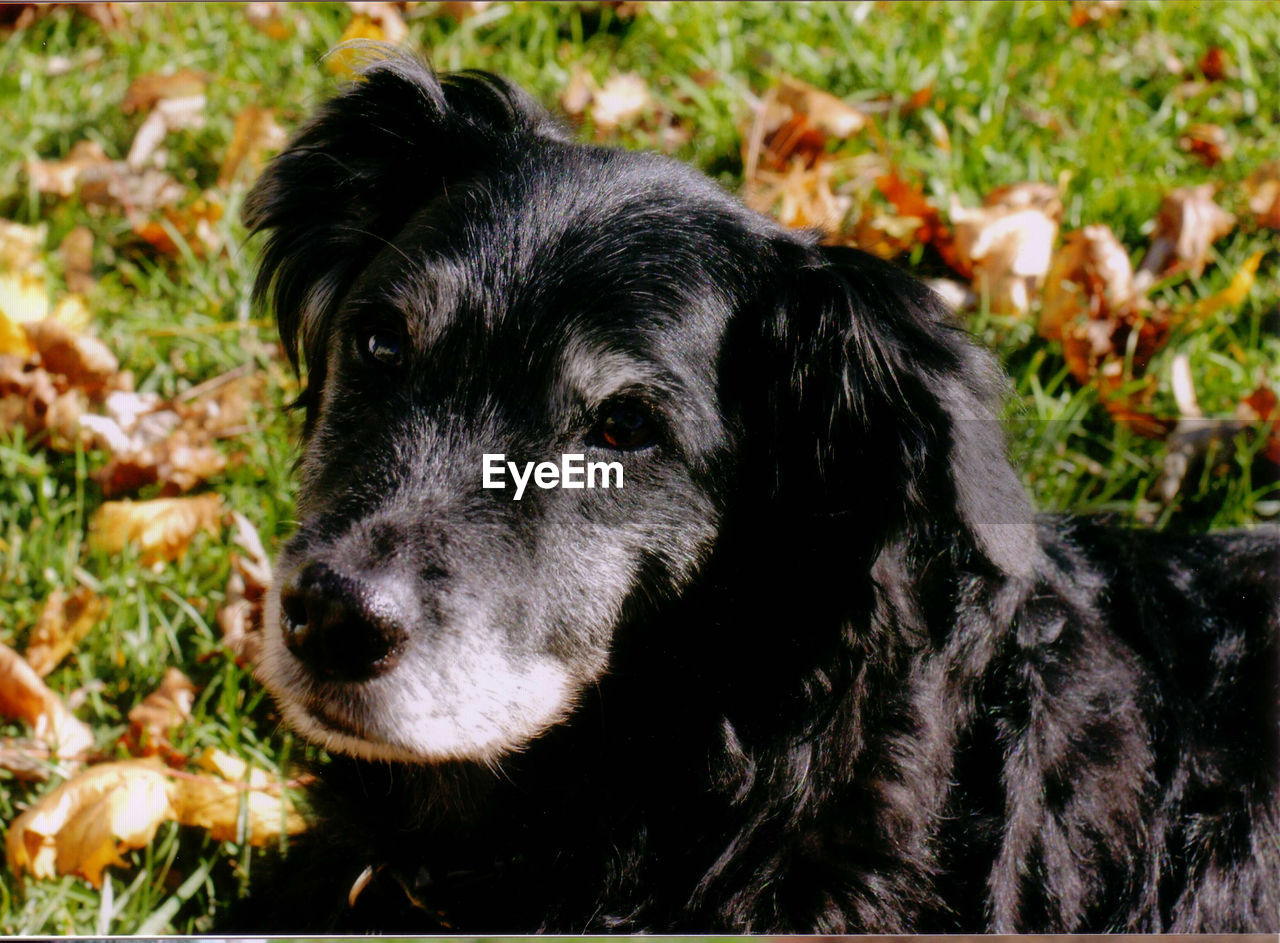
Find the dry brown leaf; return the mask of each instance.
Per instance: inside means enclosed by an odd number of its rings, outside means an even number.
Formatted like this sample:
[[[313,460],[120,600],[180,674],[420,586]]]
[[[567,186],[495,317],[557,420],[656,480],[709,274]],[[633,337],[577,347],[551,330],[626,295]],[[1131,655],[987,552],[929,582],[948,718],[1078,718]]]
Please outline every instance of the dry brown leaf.
[[[248,178],[256,175],[267,153],[279,150],[286,143],[286,132],[276,123],[273,109],[249,106],[240,111],[235,118],[232,139],[219,171],[217,181],[219,187],[226,188],[238,177]]]
[[[1248,196],[1248,206],[1258,225],[1274,229],[1280,229],[1280,160],[1265,163],[1254,171],[1245,183]]]
[[[894,169],[876,179],[876,186],[901,217],[917,221],[914,238],[917,243],[932,245],[947,264],[956,272],[967,279],[972,279],[973,271],[969,262],[958,253],[952,231],[943,223],[940,212],[925,195],[920,187],[905,180]]]
[[[1225,51],[1221,47],[1211,46],[1206,51],[1198,62],[1197,67],[1207,80],[1214,82],[1223,80],[1228,74],[1228,62]]]
[[[33,438],[47,434],[49,447],[62,450],[73,450],[79,437],[79,418],[85,407],[84,395],[77,389],[59,390],[54,378],[45,370],[32,367],[32,362],[25,358],[0,354],[0,430],[20,426]]]
[[[591,103],[587,109],[598,132],[609,132],[633,122],[651,108],[652,100],[646,84],[640,76],[634,73],[612,75],[599,90],[593,91]]]
[[[79,425],[89,433],[95,445],[112,454],[108,464],[94,475],[108,497],[159,482],[165,495],[181,494],[225,469],[228,459],[211,446],[213,441],[243,433],[252,402],[261,397],[264,377],[238,368],[184,393],[175,401],[163,402],[153,394],[118,392],[107,395],[102,415],[82,415]]]
[[[125,160],[126,165],[135,172],[140,171],[152,164],[162,168],[166,155],[159,148],[169,133],[183,129],[198,129],[204,126],[206,99],[202,93],[179,97],[165,97],[158,100],[136,132]]]
[[[1170,324],[1168,311],[1154,307],[1139,294],[1128,254],[1107,226],[1093,225],[1068,234],[1046,277],[1039,331],[1045,338],[1061,341],[1064,358],[1072,375],[1082,384],[1093,383],[1101,402],[1115,421],[1131,425],[1139,434],[1155,437],[1167,435],[1174,421],[1154,416],[1147,407],[1156,389],[1155,378],[1144,375],[1151,358],[1168,339]]]
[[[1072,0],[1070,18],[1070,24],[1074,29],[1090,24],[1105,24],[1124,7],[1125,0]]]
[[[1187,270],[1198,277],[1206,266],[1212,244],[1232,231],[1236,217],[1217,206],[1213,199],[1215,187],[1211,182],[1197,186],[1175,189],[1166,196],[1157,217],[1151,245],[1139,268],[1139,289],[1144,288],[1163,272]]]
[[[171,784],[162,766],[152,761],[136,760],[93,765],[37,801],[10,824],[6,838],[7,861],[12,874],[28,872],[38,879],[51,879],[61,874],[79,874],[96,887],[102,885],[102,871],[108,866],[125,864],[120,852],[150,844],[160,823],[174,817],[169,794]]]
[[[1179,146],[1184,150],[1196,156],[1208,167],[1213,167],[1233,155],[1233,150],[1228,143],[1226,131],[1222,126],[1206,123],[1197,123],[1188,127],[1185,134],[1179,138]]]
[[[492,5],[492,0],[446,0],[437,4],[437,11],[441,14],[460,22],[472,16],[483,12]]]
[[[974,272],[974,287],[979,294],[987,296],[992,311],[1025,314],[1048,272],[1062,212],[1062,206],[1057,187],[1051,184],[1025,183],[1000,188],[988,195],[982,208],[966,208],[953,198],[950,215],[954,231],[955,250],[960,263]]]
[[[272,580],[272,565],[256,529],[244,515],[233,510],[232,517],[236,530],[233,541],[245,554],[233,553],[231,558],[232,568],[226,594],[227,603],[217,613],[217,620],[222,632],[223,643],[239,658],[250,664],[256,663],[260,651],[264,599]]]
[[[282,794],[279,786],[266,772],[224,752],[210,748],[200,759],[200,765],[220,776],[221,780],[203,777],[177,780],[172,791],[173,805],[177,822],[206,829],[216,840],[241,841],[241,809],[246,813],[244,840],[258,847],[278,838],[282,834],[296,834],[306,829],[306,822]]]
[[[28,226],[0,218],[0,269],[7,270],[31,269],[39,266],[47,235],[47,225]]]
[[[254,28],[275,40],[286,40],[293,32],[293,23],[285,18],[286,6],[283,2],[264,2],[259,0],[245,4],[244,11],[246,19]]]
[[[219,253],[223,247],[222,237],[216,227],[224,212],[223,204],[207,196],[196,199],[181,209],[170,206],[160,207],[165,223],[155,220],[135,224],[133,230],[136,235],[162,254],[174,257],[180,256],[182,251],[172,232],[176,234],[195,256],[202,258]]]
[[[347,5],[354,13],[366,17],[380,29],[384,40],[392,44],[401,44],[408,36],[408,29],[402,14],[405,4],[383,0],[349,0]]]
[[[66,158],[59,160],[28,160],[23,167],[36,190],[41,193],[69,197],[76,192],[82,176],[92,169],[108,166],[112,163],[98,142],[85,140],[74,144]]]
[[[105,344],[95,338],[75,332],[58,320],[47,318],[41,321],[25,324],[24,328],[45,369],[64,378],[68,384],[84,391],[90,396],[103,395],[120,384],[121,378],[118,362]]]
[[[87,292],[96,284],[92,274],[93,262],[93,233],[88,227],[81,225],[70,230],[60,243],[58,251],[68,288],[75,293]]]
[[[1280,400],[1275,393],[1264,381],[1250,394],[1242,399],[1236,410],[1237,417],[1246,421],[1270,424],[1266,443],[1263,449],[1263,455],[1265,459],[1280,466]]]
[[[61,588],[54,590],[47,599],[38,618],[29,635],[25,656],[32,669],[41,677],[48,675],[104,617],[108,609],[108,601],[85,587],[78,587],[69,593]]]
[[[173,729],[186,721],[190,716],[197,688],[178,668],[170,667],[166,671],[160,685],[129,712],[128,716],[134,740],[144,748],[154,745],[167,745]]]
[[[753,181],[758,169],[785,171],[797,160],[809,168],[825,157],[828,142],[852,137],[870,124],[869,116],[835,96],[794,78],[785,76],[765,94],[755,111],[752,126],[745,136],[743,145],[745,177],[748,183]]]
[[[150,73],[135,78],[126,91],[121,106],[123,113],[129,114],[150,109],[163,99],[176,99],[202,95],[210,79],[209,74],[190,68],[184,68],[168,73]]]
[[[94,740],[90,728],[75,717],[58,696],[48,688],[26,660],[6,645],[0,644],[0,715],[24,721],[33,727],[35,736],[46,743],[58,758],[67,760],[76,758],[93,746]]]
[[[119,553],[127,546],[137,547],[145,563],[176,559],[184,554],[196,533],[202,530],[216,536],[221,531],[222,499],[216,493],[187,498],[164,498],[147,501],[110,501],[101,505],[90,519],[88,541],[91,550],[109,553]]]
[[[1068,234],[1062,247],[1054,258],[1045,280],[1039,333],[1048,340],[1062,340],[1064,326],[1078,321],[1103,319],[1124,314],[1137,300],[1133,269],[1127,252],[1106,225],[1092,225]]]
[[[829,234],[837,233],[852,204],[852,199],[834,194],[831,183],[832,169],[828,163],[808,167],[796,160],[785,172],[760,169],[742,196],[747,205],[760,212],[772,214],[784,225],[793,228],[818,228]]]

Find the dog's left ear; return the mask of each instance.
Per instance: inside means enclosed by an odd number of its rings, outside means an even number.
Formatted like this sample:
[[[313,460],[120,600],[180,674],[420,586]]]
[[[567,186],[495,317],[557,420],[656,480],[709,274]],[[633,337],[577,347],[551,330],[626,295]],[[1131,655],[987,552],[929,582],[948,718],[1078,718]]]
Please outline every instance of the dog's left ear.
[[[273,302],[286,353],[296,368],[305,359],[309,374],[308,390],[318,388],[324,366],[323,347],[327,320],[353,281],[379,251],[392,244],[411,216],[435,196],[447,194],[449,182],[477,173],[487,162],[517,159],[537,136],[562,136],[551,116],[518,87],[481,71],[438,75],[427,63],[390,47],[368,44],[369,61],[350,85],[324,103],[265,169],[246,198],[241,215],[251,233],[266,233],[254,289],[255,298]]]
[[[750,389],[744,414],[748,449],[762,422],[774,425],[763,437],[771,455],[761,457],[774,480],[767,483],[777,508],[792,516],[843,521],[844,528],[870,527],[879,540],[925,535],[933,545],[957,535],[998,570],[1011,577],[1027,576],[1037,555],[1032,508],[1007,455],[1004,435],[994,410],[1006,384],[994,360],[955,325],[933,290],[886,262],[856,250],[788,243],[779,250],[785,269],[782,291],[748,332],[766,334],[726,350],[725,367]],[[747,346],[754,347],[757,356],[734,357]]]

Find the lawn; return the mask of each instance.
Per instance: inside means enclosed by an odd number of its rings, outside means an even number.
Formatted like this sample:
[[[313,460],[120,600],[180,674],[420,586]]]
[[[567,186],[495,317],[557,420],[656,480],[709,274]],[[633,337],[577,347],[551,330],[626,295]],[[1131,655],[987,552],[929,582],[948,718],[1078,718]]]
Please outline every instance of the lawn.
[[[944,226],[1002,186],[1034,181],[1058,185],[1059,236],[1102,223],[1135,267],[1146,257],[1163,200],[1176,189],[1208,183],[1234,223],[1187,264],[1160,267],[1144,296],[1117,315],[1128,341],[1086,363],[1037,329],[1041,302],[1012,311],[981,292],[960,317],[1002,357],[1014,380],[1007,414],[1013,451],[1041,508],[1114,513],[1120,520],[1190,530],[1247,525],[1280,515],[1279,439],[1267,425],[1280,384],[1280,231],[1258,206],[1267,162],[1280,158],[1280,8],[1273,4],[821,3],[502,3],[412,5],[401,11],[409,45],[426,50],[440,69],[483,68],[512,77],[602,143],[669,150],[739,192],[751,167],[743,158],[756,104],[786,77],[831,93],[870,121],[859,133],[825,139],[791,186],[822,188],[814,168],[832,167],[836,198],[878,232],[910,215],[884,179],[902,181]],[[66,441],[13,420],[0,427],[0,642],[22,652],[51,593],[78,588],[105,602],[102,612],[44,680],[93,732],[93,763],[147,754],[189,776],[209,748],[251,763],[304,802],[292,762],[314,752],[282,728],[244,658],[231,653],[219,622],[239,549],[227,514],[243,514],[270,551],[291,533],[292,459],[299,418],[282,407],[299,392],[266,313],[249,304],[255,250],[236,221],[255,163],[228,161],[238,121],[254,106],[287,132],[345,79],[326,52],[352,32],[354,12],[345,4],[282,5],[264,22],[234,3],[101,8],[95,17],[63,6],[19,23],[14,7],[0,21],[0,219],[37,229],[33,261],[0,251],[0,275],[23,266],[52,305],[73,294],[85,302],[76,330],[100,339],[140,391],[191,405],[196,385],[227,376],[252,381],[243,417],[208,440],[217,468],[181,485],[166,471],[130,486],[101,442],[74,435]],[[40,880],[0,874],[0,934],[204,932],[247,885],[275,836],[254,849],[245,805],[228,840],[170,818],[93,884],[71,872]],[[219,494],[224,513],[177,551],[158,558],[130,542],[117,549],[89,540],[89,521],[108,498],[152,499],[189,485],[191,495]],[[93,141],[101,162],[123,162],[158,104],[139,100],[139,77],[195,70],[177,98],[203,96],[105,197],[80,184],[61,196],[38,185],[38,169]],[[38,760],[27,724],[5,721],[0,780],[0,822],[7,824],[75,769]],[[141,741],[130,714],[176,666],[196,685],[180,722]],[[926,276],[950,275],[947,238],[908,224],[900,261]],[[1228,435],[1187,436],[1187,377],[1202,415],[1239,420]],[[143,183],[144,169],[169,175],[176,195],[162,200]],[[1120,388],[1099,389],[1108,362],[1127,372]],[[630,91],[635,109],[613,105],[608,90]],[[852,224],[837,223],[830,237],[855,242]],[[92,236],[87,268],[72,249]],[[872,167],[876,184],[859,183],[859,167]],[[368,18],[362,34],[394,27]],[[1171,457],[1189,454],[1185,475]]]

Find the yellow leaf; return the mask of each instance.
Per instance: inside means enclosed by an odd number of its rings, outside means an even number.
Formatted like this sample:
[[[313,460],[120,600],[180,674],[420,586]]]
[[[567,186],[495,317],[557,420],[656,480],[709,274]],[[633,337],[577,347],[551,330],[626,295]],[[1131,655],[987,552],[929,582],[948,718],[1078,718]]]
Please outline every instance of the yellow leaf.
[[[340,38],[338,46],[331,52],[326,61],[326,66],[333,74],[346,77],[354,75],[358,64],[367,53],[357,44],[345,47],[341,45],[354,40],[369,40],[382,41],[386,38],[384,32],[380,26],[367,16],[355,15]]]
[[[41,678],[19,654],[7,646],[0,644],[0,715],[22,720],[33,726],[36,737],[46,742],[58,758],[67,759],[75,757],[91,747],[94,741],[90,728],[75,717],[59,697],[46,686]]]
[[[64,657],[69,654],[99,621],[107,610],[107,601],[83,586],[70,593],[56,588],[48,597],[28,640],[26,659],[36,673],[42,677],[51,672]]]
[[[1203,299],[1195,305],[1192,317],[1197,320],[1208,317],[1220,311],[1233,309],[1242,305],[1249,295],[1255,280],[1256,274],[1264,252],[1258,251],[1249,257],[1233,277],[1227,287]]]
[[[89,526],[89,545],[92,550],[118,554],[127,545],[137,546],[145,563],[175,559],[184,554],[192,538],[200,529],[216,536],[220,529],[222,499],[215,493],[188,498],[172,498],[135,502],[128,501],[106,502],[94,513]]]
[[[96,887],[101,886],[103,868],[123,863],[120,852],[150,844],[160,823],[174,817],[169,792],[172,787],[160,763],[140,760],[100,764],[87,769],[42,798],[11,823],[6,838],[6,853],[11,873],[20,874],[25,870],[38,878],[52,878],[60,874],[80,874]]]
[[[263,770],[249,766],[237,758],[211,748],[199,759],[202,766],[219,775],[223,779],[201,778],[180,780],[174,783],[173,804],[177,820],[183,824],[205,828],[216,840],[239,841],[242,807],[247,813],[247,833],[244,837],[253,845],[263,845],[279,837],[283,828],[285,834],[295,834],[306,829],[306,822],[282,795],[275,794],[280,788]]]
[[[128,718],[132,726],[140,733],[145,732],[153,743],[166,743],[170,732],[189,717],[194,702],[196,687],[178,668],[169,667],[159,687],[129,712]]]
[[[0,272],[0,314],[17,323],[27,323],[41,320],[47,316],[49,309],[49,300],[43,275],[32,271]]]
[[[18,323],[8,317],[3,306],[3,299],[0,297],[0,355],[10,355],[25,359],[34,352],[25,332]],[[0,294],[4,289],[0,287]]]

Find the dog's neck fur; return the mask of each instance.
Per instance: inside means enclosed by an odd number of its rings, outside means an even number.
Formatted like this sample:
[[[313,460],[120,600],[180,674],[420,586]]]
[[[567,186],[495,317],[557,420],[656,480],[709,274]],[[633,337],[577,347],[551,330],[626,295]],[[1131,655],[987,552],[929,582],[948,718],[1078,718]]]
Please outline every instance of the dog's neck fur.
[[[483,926],[483,898],[497,883],[505,894],[528,895],[531,925],[562,932],[664,928],[764,930],[785,926],[831,932],[907,932],[923,920],[951,923],[933,886],[947,808],[959,734],[973,710],[976,687],[999,647],[1011,644],[1015,612],[1027,588],[1009,582],[992,596],[990,579],[966,579],[962,571],[976,557],[968,548],[929,553],[903,542],[885,549],[868,573],[841,593],[847,608],[788,624],[763,601],[731,604],[718,596],[714,575],[700,591],[685,591],[663,634],[680,645],[622,635],[617,665],[568,723],[492,770],[467,764],[434,768],[378,767],[342,761],[328,774],[348,796],[357,779],[377,815],[394,805],[413,838],[373,852],[378,864],[412,861],[416,872],[397,877],[427,899],[453,873],[447,918],[461,928],[470,923],[457,880],[480,887],[475,918]],[[597,834],[595,844],[566,851],[548,839],[567,820],[578,834]],[[803,579],[833,579],[841,561],[829,561]],[[588,900],[599,908],[589,927],[573,924]],[[688,657],[695,632],[705,640],[706,661]],[[928,581],[932,592],[901,594],[891,588]],[[911,598],[938,599],[933,613],[918,612]],[[653,807],[688,810],[679,818],[643,812]],[[531,860],[536,848],[558,849],[555,860]],[[697,728],[699,736],[663,737],[663,730]],[[957,612],[984,624],[955,626]],[[864,624],[849,620],[848,612],[873,613]],[[820,557],[797,561],[797,578]],[[739,909],[746,900],[756,902],[745,923]],[[918,718],[936,718],[935,729],[920,730]],[[985,770],[992,788],[1000,770]],[[689,755],[672,756],[674,742]]]

